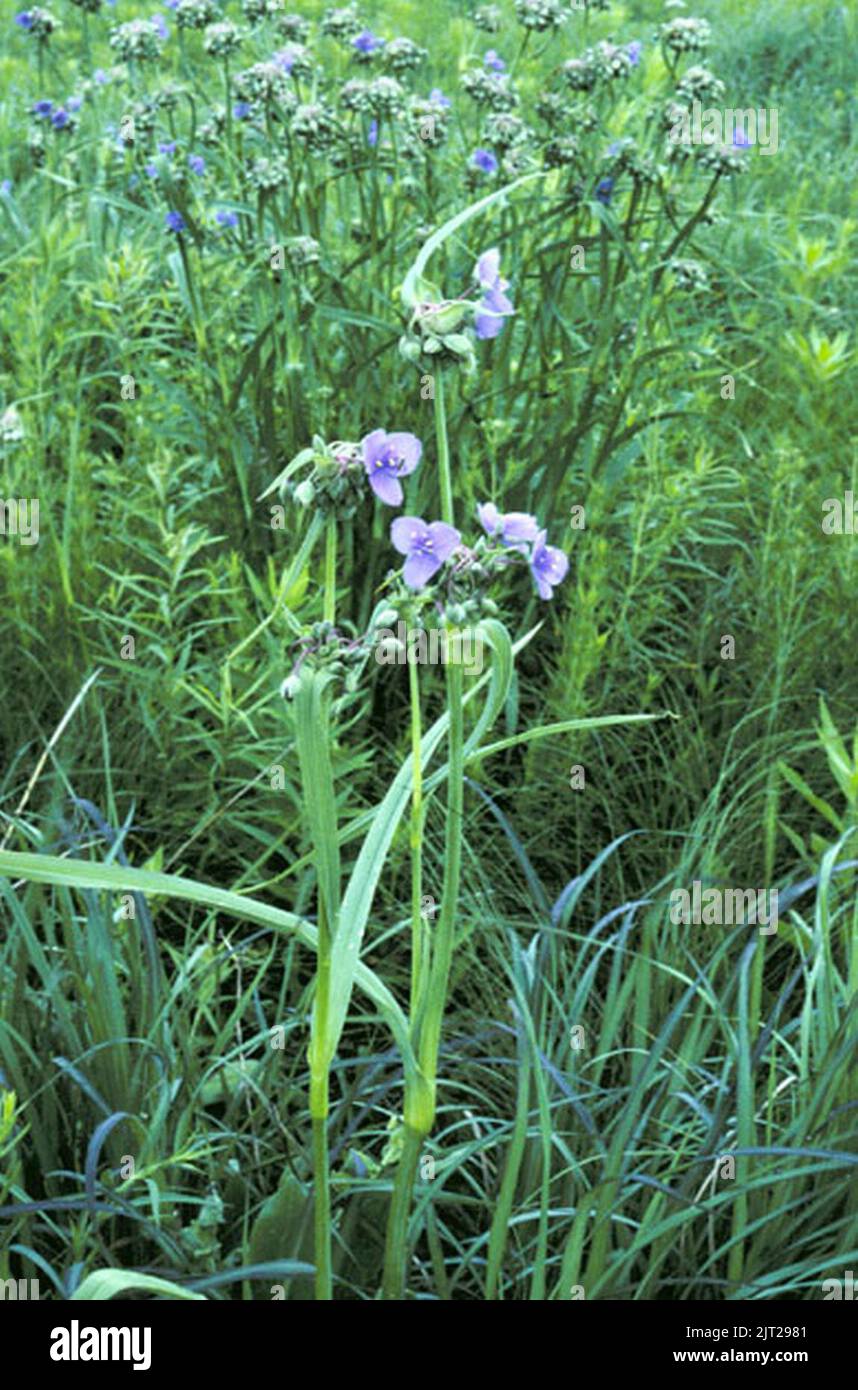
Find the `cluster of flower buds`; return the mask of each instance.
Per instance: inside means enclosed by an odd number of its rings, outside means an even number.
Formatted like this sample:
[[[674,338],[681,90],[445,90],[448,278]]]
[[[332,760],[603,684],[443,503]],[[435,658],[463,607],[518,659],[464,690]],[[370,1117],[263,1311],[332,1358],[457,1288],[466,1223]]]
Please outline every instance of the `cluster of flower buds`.
[[[439,302],[421,302],[414,307],[407,331],[399,340],[399,351],[406,360],[427,371],[434,365],[446,361],[458,364],[466,374],[472,373],[477,366],[473,338],[464,330],[473,320],[473,307],[465,300],[444,300]]]
[[[281,494],[289,494],[294,502],[303,507],[314,506],[324,515],[334,514],[343,519],[351,517],[366,500],[366,478],[361,444],[337,440],[328,445],[320,436],[314,436],[312,446],[299,452],[286,467],[279,480]]]
[[[705,50],[709,45],[711,37],[711,27],[705,19],[679,16],[666,22],[659,29],[659,38],[664,49],[675,57],[687,52],[699,52]]]
[[[177,24],[180,29],[201,30],[218,20],[220,13],[219,7],[215,0],[178,0],[174,13]]]
[[[520,25],[529,30],[543,31],[560,28],[568,16],[559,0],[515,0],[516,16]]]
[[[113,28],[110,32],[109,43],[123,61],[132,62],[148,61],[158,59],[161,54],[163,41],[160,33],[149,20],[135,19]]]
[[[226,58],[237,52],[241,45],[244,37],[240,28],[231,21],[227,20],[208,25],[204,30],[203,39],[203,46],[206,53],[213,57]]]
[[[477,104],[486,106],[496,111],[507,111],[515,109],[519,104],[519,97],[512,87],[509,74],[488,70],[483,67],[471,69],[463,74],[461,81],[462,88]]]
[[[252,67],[236,73],[234,84],[236,93],[242,99],[248,101],[258,101],[264,104],[276,103],[282,107],[293,109],[298,102],[288,75],[280,65],[272,61],[255,63]]]
[[[345,690],[351,694],[357,689],[362,671],[372,650],[371,635],[359,636],[351,623],[343,622],[339,627],[328,621],[321,621],[308,626],[291,650],[294,660],[292,670],[280,686],[280,695],[287,700],[293,699],[300,689],[302,673],[323,670],[332,675],[344,678]]]

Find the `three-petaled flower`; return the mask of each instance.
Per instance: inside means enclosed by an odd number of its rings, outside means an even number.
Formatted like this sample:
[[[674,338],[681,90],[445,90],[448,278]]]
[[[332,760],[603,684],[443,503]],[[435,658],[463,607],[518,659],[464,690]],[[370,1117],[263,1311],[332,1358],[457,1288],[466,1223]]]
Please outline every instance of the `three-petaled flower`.
[[[404,583],[410,588],[417,589],[423,588],[461,543],[460,533],[452,526],[440,521],[426,523],[422,518],[403,516],[394,520],[391,526],[391,541],[398,552],[406,556],[403,572]]]
[[[503,328],[505,319],[516,311],[505,293],[509,283],[500,277],[499,268],[500,253],[496,247],[482,254],[476,265],[474,275],[484,293],[475,314],[475,331],[478,339],[490,339],[499,335]]]
[[[364,465],[372,489],[382,502],[392,506],[402,505],[403,492],[399,479],[412,473],[419,463],[422,452],[422,444],[413,434],[401,432],[387,433],[382,428],[369,433],[362,441]]]
[[[553,587],[560,583],[569,571],[569,561],[564,552],[556,547],[544,545],[546,533],[544,530],[538,533],[530,561],[530,567],[540,598],[547,600],[553,598]]]
[[[501,543],[504,547],[526,553],[528,544],[535,541],[539,533],[539,527],[536,518],[526,513],[516,512],[501,514],[493,503],[479,504],[477,510],[480,523],[487,534]]]

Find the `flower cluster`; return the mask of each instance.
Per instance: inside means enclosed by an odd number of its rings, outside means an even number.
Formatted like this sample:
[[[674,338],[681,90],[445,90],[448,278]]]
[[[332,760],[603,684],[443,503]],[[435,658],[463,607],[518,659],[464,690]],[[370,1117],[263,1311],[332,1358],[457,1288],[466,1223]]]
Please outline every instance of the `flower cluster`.
[[[43,8],[35,7],[28,11],[20,12],[15,16],[15,23],[30,34],[41,44],[46,43],[51,34],[61,27],[60,22],[49,10]]]
[[[238,50],[243,40],[243,35],[239,27],[231,21],[227,20],[208,25],[204,31],[203,44],[205,50],[210,56],[225,58],[230,56]]]
[[[234,82],[236,94],[245,101],[275,102],[284,107],[295,107],[297,101],[287,74],[276,62],[269,61],[256,63],[251,67],[236,74]]]
[[[160,57],[163,43],[161,35],[150,20],[135,19],[119,25],[110,31],[109,42],[123,61],[134,62],[154,60]]]
[[[515,0],[515,9],[518,22],[527,29],[541,31],[560,28],[567,16],[559,0]]]
[[[659,30],[659,37],[664,48],[676,57],[687,52],[700,52],[708,47],[711,37],[711,29],[707,20],[689,17],[678,17],[665,22]]]
[[[183,29],[200,30],[219,19],[220,10],[216,0],[179,0],[174,11],[178,27]]]

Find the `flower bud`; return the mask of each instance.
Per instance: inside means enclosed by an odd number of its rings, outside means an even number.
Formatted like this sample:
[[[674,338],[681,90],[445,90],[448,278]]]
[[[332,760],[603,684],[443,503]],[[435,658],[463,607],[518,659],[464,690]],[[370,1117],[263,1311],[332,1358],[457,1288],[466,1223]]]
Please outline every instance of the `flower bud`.
[[[311,505],[315,496],[315,490],[313,484],[309,479],[306,479],[295,487],[293,496],[296,502],[300,505],[305,507]]]
[[[293,674],[286,678],[281,685],[280,690],[281,697],[287,700],[293,699],[300,689],[301,681],[298,675]]]

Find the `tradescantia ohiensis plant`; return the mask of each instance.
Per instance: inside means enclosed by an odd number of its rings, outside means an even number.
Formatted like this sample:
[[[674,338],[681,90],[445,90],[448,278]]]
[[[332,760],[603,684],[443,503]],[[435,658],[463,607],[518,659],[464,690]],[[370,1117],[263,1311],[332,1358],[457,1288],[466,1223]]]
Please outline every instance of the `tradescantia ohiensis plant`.
[[[263,495],[278,488],[314,514],[309,526],[314,540],[325,527],[324,623],[304,642],[283,693],[293,701],[306,817],[317,877],[317,971],[309,1053],[314,1162],[317,1298],[331,1298],[331,1223],[327,1139],[329,1074],[346,1020],[374,895],[398,825],[410,803],[411,903],[411,967],[406,1029],[397,1038],[405,1067],[404,1128],[388,1218],[383,1285],[385,1299],[403,1297],[409,1249],[409,1216],[421,1149],[434,1124],[441,1039],[455,942],[454,931],[459,893],[465,766],[493,749],[483,741],[507,699],[515,655],[537,629],[514,644],[487,589],[514,565],[528,565],[539,597],[548,601],[568,570],[567,556],[546,542],[546,532],[534,516],[502,513],[489,501],[477,510],[483,535],[468,544],[457,524],[444,394],[444,372],[474,369],[476,343],[499,335],[513,311],[495,248],[481,255],[473,271],[474,298],[446,302],[423,275],[429,256],[462,224],[510,192],[505,188],[460,213],[429,239],[406,278],[402,297],[412,317],[399,351],[422,370],[430,360],[434,369],[437,484],[440,520],[398,515],[390,526],[391,546],[405,558],[400,578],[389,579],[386,598],[376,609],[366,634],[357,636],[336,625],[338,526],[371,491],[382,504],[396,508],[403,503],[402,480],[424,464],[422,442],[409,432],[374,429],[359,443],[315,444],[298,455]],[[467,690],[461,662],[445,663],[445,712],[424,732],[418,664],[408,659],[411,751],[372,817],[356,861],[343,890],[335,794],[330,752],[341,702],[355,686],[355,674],[383,630],[402,615],[416,622],[427,608],[452,639],[466,618],[476,619],[472,634],[491,652],[491,669]],[[427,801],[441,784],[445,787],[446,835],[440,911],[432,927],[423,911],[422,844]],[[531,730],[496,747],[551,733],[632,719],[579,719]],[[483,705],[466,736],[466,708],[483,693]],[[444,739],[447,761],[430,770]],[[336,696],[342,677],[347,695]]]

